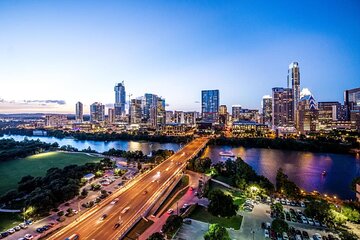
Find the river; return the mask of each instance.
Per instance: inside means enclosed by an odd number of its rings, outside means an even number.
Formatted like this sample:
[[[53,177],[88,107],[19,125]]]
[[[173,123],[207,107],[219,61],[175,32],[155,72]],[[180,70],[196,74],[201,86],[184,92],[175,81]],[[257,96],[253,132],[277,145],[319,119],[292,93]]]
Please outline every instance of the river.
[[[270,179],[274,184],[277,170],[281,167],[288,176],[290,180],[294,181],[298,186],[307,191],[314,190],[344,199],[354,199],[355,195],[350,188],[351,180],[360,175],[360,159],[352,155],[321,153],[316,153],[255,148],[231,147],[228,146],[208,146],[203,155],[210,157],[214,163],[225,160],[219,156],[219,151],[232,151],[236,156],[240,156],[246,162],[253,167],[256,172]],[[70,145],[79,149],[79,150],[90,147],[99,152],[103,152],[113,148],[132,151],[141,150],[145,154],[149,154],[152,150],[163,149],[167,149],[176,151],[180,149],[181,145],[176,143],[160,143],[140,141],[128,141],[124,140],[103,142],[105,141],[84,141],[67,138],[63,139],[59,139],[52,137],[26,137],[29,139],[40,139],[41,141],[51,143],[58,142],[60,146],[65,145]],[[7,138],[11,137],[18,141],[24,140],[25,136],[15,135],[6,135],[2,138]],[[323,171],[327,172],[327,176],[321,176]]]

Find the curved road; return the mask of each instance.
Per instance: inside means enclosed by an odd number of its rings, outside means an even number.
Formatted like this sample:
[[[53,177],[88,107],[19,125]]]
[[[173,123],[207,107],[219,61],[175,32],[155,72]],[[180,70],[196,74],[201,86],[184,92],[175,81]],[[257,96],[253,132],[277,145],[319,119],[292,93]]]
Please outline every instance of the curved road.
[[[106,199],[99,205],[80,216],[78,220],[70,224],[48,238],[49,239],[56,239],[63,240],[75,233],[79,235],[80,239],[99,240],[108,239],[106,240],[116,239],[129,229],[133,222],[149,208],[160,194],[165,187],[180,174],[186,165],[187,160],[191,158],[204,147],[208,140],[207,138],[197,138],[191,142],[182,149],[147,173],[136,178],[125,188],[119,190]],[[109,203],[116,198],[120,199],[117,203],[113,205]],[[121,223],[120,227],[114,228],[115,223]],[[107,217],[103,220],[100,218],[107,213]],[[123,212],[125,208],[129,208],[127,212]]]

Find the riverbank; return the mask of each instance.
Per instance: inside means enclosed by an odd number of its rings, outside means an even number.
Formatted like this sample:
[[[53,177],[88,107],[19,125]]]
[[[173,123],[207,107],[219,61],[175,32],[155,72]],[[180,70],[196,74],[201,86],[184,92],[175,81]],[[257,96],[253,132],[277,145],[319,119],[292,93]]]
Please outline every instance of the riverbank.
[[[256,148],[275,149],[288,150],[309,152],[318,153],[330,153],[349,154],[353,154],[353,150],[355,146],[349,143],[345,143],[331,139],[326,141],[320,140],[306,139],[302,140],[294,139],[288,139],[277,138],[273,139],[267,138],[229,138],[221,137],[213,139],[209,142],[210,145],[239,147],[241,146],[247,148]]]

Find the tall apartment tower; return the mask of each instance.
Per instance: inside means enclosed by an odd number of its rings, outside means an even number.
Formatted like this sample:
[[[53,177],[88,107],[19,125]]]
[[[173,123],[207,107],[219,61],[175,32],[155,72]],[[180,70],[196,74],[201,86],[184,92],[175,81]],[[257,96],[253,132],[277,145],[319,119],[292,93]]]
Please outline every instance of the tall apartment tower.
[[[122,82],[117,84],[114,88],[115,94],[115,102],[114,106],[115,112],[115,118],[118,119],[123,116],[125,115],[126,94],[125,89],[124,80]]]
[[[268,95],[264,96],[263,95],[262,102],[262,123],[267,125],[270,126],[271,126],[272,122],[272,97]]]
[[[130,124],[139,124],[141,123],[143,114],[142,113],[142,107],[143,105],[141,97],[136,99],[131,99],[130,104],[129,112],[130,120]]]
[[[288,70],[287,83],[287,88],[290,88],[290,83],[291,85],[293,100],[293,104],[292,108],[293,108],[292,112],[293,112],[293,120],[295,125],[296,125],[297,115],[297,107],[300,100],[300,73],[299,66],[298,62],[292,62],[289,66]]]
[[[277,87],[272,89],[272,126],[273,128],[280,127],[287,127],[295,125],[293,120],[294,118],[293,99],[293,92],[291,88],[281,88]]]
[[[75,108],[76,108],[76,112],[75,116],[76,122],[77,122],[81,123],[83,120],[83,104],[81,102],[77,102]]]
[[[219,90],[203,90],[202,93],[202,118],[205,120],[212,121],[210,122],[215,122],[218,120],[219,106]]]
[[[93,122],[103,122],[105,119],[105,106],[102,104],[98,102],[94,102],[94,103],[90,105],[90,121]]]

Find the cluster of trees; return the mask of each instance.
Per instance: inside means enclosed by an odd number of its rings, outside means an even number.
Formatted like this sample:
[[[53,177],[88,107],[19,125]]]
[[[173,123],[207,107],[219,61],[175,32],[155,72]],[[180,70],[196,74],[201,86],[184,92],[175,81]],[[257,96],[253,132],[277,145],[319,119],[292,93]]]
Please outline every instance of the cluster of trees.
[[[359,143],[353,141],[345,142],[341,139],[338,139],[326,137],[322,137],[318,137],[313,139],[295,139],[285,138],[287,139],[277,138],[273,139],[267,138],[228,138],[224,137],[216,138],[211,141],[211,144],[218,145],[225,145],[238,146],[251,147],[266,148],[288,150],[319,152],[344,153],[349,153],[352,148],[360,148]]]
[[[144,162],[159,163],[163,161],[175,153],[171,150],[166,150],[160,149],[152,152],[150,156],[145,155],[142,151],[130,151],[118,150],[113,148],[109,150],[102,153],[107,156],[114,156],[126,158],[129,161]]]
[[[42,142],[39,140],[29,140],[25,138],[24,140],[19,142],[12,139],[1,139],[0,142],[0,161],[4,161],[14,159],[14,158],[25,157],[31,155],[58,148],[58,144],[56,143],[50,144]]]
[[[230,217],[235,216],[239,206],[234,204],[233,199],[231,196],[227,195],[222,191],[219,189],[215,189],[208,194],[209,203],[208,210],[212,215],[217,216],[226,217]]]
[[[218,224],[212,224],[209,226],[209,230],[204,234],[204,239],[207,240],[231,240],[230,236],[225,227],[222,226]]]
[[[301,192],[298,186],[293,182],[289,180],[287,175],[284,173],[282,168],[279,168],[277,172],[276,179],[276,190],[292,198],[297,198],[300,196]]]
[[[253,185],[258,185],[261,189],[265,189],[266,191],[270,192],[274,191],[274,187],[272,183],[265,177],[261,175],[258,175],[252,167],[246,163],[239,157],[234,161],[229,159],[224,162],[226,163],[220,162],[213,165],[213,166],[218,174],[227,178],[231,179],[232,185],[243,190],[245,190],[248,186]]]
[[[171,237],[177,230],[178,229],[182,226],[183,222],[183,218],[181,216],[177,215],[170,215],[172,216],[168,217],[165,223],[162,227],[162,232],[166,235],[171,238]]]
[[[197,172],[204,173],[209,170],[212,164],[212,162],[210,158],[193,158],[188,161],[187,168],[189,170]]]
[[[16,199],[21,198],[25,199],[23,207],[27,208],[32,207],[34,216],[39,216],[47,214],[52,209],[58,207],[58,205],[67,201],[79,195],[79,191],[82,184],[81,179],[86,173],[93,172],[102,171],[112,166],[112,162],[108,159],[104,159],[97,163],[87,163],[81,166],[73,165],[68,166],[62,169],[54,168],[49,169],[44,177],[34,177],[29,175],[24,177],[19,181],[17,190],[11,191],[0,197],[0,203],[8,204],[10,202]]]

